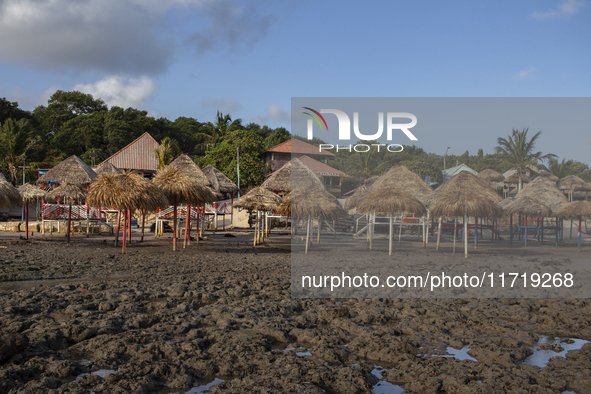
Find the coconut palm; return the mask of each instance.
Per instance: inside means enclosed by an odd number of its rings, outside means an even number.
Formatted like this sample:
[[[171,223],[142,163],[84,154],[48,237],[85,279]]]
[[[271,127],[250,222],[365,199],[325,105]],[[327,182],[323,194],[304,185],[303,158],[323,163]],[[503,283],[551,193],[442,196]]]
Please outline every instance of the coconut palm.
[[[25,129],[27,120],[23,119],[16,121],[9,117],[0,127],[0,160],[2,157],[10,172],[12,182],[16,182],[17,163],[25,148]]]
[[[524,127],[521,131],[517,129],[512,129],[512,134],[505,138],[499,137],[497,141],[496,153],[501,155],[502,159],[513,167],[517,171],[519,179],[518,186],[520,192],[522,185],[521,177],[526,173],[528,166],[539,164],[539,161],[557,157],[553,154],[548,154],[544,155],[540,152],[535,152],[534,149],[537,138],[541,135],[541,130],[528,140],[528,129]]]
[[[237,119],[233,121],[229,114],[224,115],[218,111],[216,117],[216,122],[214,123],[210,122],[206,125],[207,135],[205,143],[209,146],[214,146],[218,142],[228,133],[242,128],[242,119]]]
[[[565,177],[574,173],[572,166],[573,166],[573,160],[569,160],[563,159],[560,163],[557,158],[549,158],[547,166],[542,165],[541,169],[550,173],[561,179]]]
[[[175,140],[168,137],[165,137],[160,143],[160,147],[153,150],[158,163],[157,169],[162,170],[166,166],[171,163],[174,158],[179,152],[178,144]]]

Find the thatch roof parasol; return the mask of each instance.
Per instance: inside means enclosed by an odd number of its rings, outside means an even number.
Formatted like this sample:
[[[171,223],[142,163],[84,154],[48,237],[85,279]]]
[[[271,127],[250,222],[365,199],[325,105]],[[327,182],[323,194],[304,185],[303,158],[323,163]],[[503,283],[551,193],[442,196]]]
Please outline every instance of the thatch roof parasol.
[[[211,186],[210,180],[208,178],[195,162],[191,158],[185,154],[182,154],[174,160],[169,166],[178,168],[187,175],[191,178],[196,180],[204,186]]]
[[[584,185],[585,181],[579,177],[575,175],[569,175],[559,180],[557,184],[559,188],[566,188],[570,190],[571,186]]]
[[[15,206],[22,206],[22,199],[17,189],[8,182],[0,179],[0,208],[7,208]]]
[[[24,202],[28,203],[44,197],[48,193],[43,190],[28,183],[21,186],[17,189],[22,198]]]
[[[361,213],[365,213],[374,211],[384,213],[401,213],[422,214],[426,212],[425,206],[409,192],[394,186],[386,186],[379,188],[370,188],[358,205],[358,208]]]
[[[519,174],[516,170],[510,177],[505,178],[504,183],[509,184],[518,184],[519,182]],[[527,174],[522,174],[521,177],[521,182],[522,184],[529,183],[531,182],[531,178],[526,175]]]
[[[519,214],[527,216],[542,217],[547,217],[552,215],[552,211],[549,207],[534,200],[529,197],[519,197],[521,198],[516,198],[510,203],[506,205],[503,209],[504,212],[508,214]]]
[[[591,202],[587,201],[577,201],[566,204],[557,214],[557,216],[566,219],[577,219],[581,217],[588,219],[591,218]]]
[[[153,179],[153,183],[162,190],[163,193],[170,202],[177,203],[190,203],[196,205],[207,203],[213,203],[216,199],[213,191],[203,183],[198,180],[197,177],[189,177],[187,169],[191,170],[191,166],[185,166],[182,162],[175,165],[170,165],[157,172]],[[206,183],[208,181],[204,174]]]
[[[553,174],[546,171],[539,171],[538,174],[539,177],[544,177],[554,182],[558,182],[560,178],[559,178]]]
[[[108,161],[104,161],[95,171],[97,175],[106,174],[121,174],[121,171]]]
[[[361,201],[368,188],[372,186],[379,177],[378,176],[374,176],[365,180],[356,190],[353,195],[352,195],[345,200],[344,206],[346,210],[350,210],[356,208],[357,204]]]
[[[278,170],[270,175],[261,186],[267,190],[288,193],[297,188],[311,188],[325,190],[325,188],[321,181],[316,174],[305,165],[302,161],[297,158],[293,158],[291,160]]]
[[[276,210],[281,202],[281,198],[273,192],[261,187],[256,187],[243,196],[236,202],[234,204],[235,207],[241,208],[249,210],[270,211]]]
[[[238,191],[238,186],[229,178],[224,174],[220,171],[211,165],[207,165],[202,171],[208,179],[213,190],[217,193],[233,193]]]
[[[90,184],[96,180],[98,176],[90,167],[79,158],[74,155],[61,162],[39,178],[36,182],[37,186],[44,183],[47,184],[52,181],[58,184],[85,185]]]
[[[558,212],[567,201],[567,199],[564,195],[558,188],[554,182],[545,177],[537,177],[530,183],[523,188],[516,196],[515,198],[528,197],[550,208],[554,213]]]
[[[292,216],[299,218],[321,218],[329,220],[334,220],[346,216],[346,212],[335,197],[325,190],[315,189],[302,189],[298,188],[291,193],[291,204]]]
[[[581,185],[577,185],[575,189],[577,192],[582,191],[587,192],[591,191],[591,182],[585,182],[585,183]]]
[[[505,179],[503,175],[500,173],[494,170],[490,169],[485,169],[478,174],[477,177],[485,182],[489,183],[490,182],[501,182]]]
[[[461,172],[446,182],[435,192],[439,197],[432,207],[433,216],[462,216],[465,214],[469,216],[494,218],[501,215],[501,210],[497,203],[501,201],[501,197],[499,196],[475,176],[468,172]]]
[[[515,198],[513,197],[508,197],[499,202],[498,205],[504,210],[507,206],[515,201]]]
[[[55,201],[59,199],[65,204],[74,205],[78,201],[84,199],[86,194],[81,188],[74,184],[64,183],[50,191],[46,196],[46,200]]]
[[[281,203],[278,207],[276,211],[279,215],[285,216],[289,218],[290,216],[291,218],[291,194],[288,194],[288,195],[284,197],[282,202]]]
[[[154,211],[158,208],[167,206],[168,202],[161,190],[151,182],[134,173],[127,172],[122,174],[106,173],[99,176],[98,180],[90,186],[90,190],[88,196],[88,201],[89,205],[100,207],[114,207],[127,210],[144,209],[148,211]]]

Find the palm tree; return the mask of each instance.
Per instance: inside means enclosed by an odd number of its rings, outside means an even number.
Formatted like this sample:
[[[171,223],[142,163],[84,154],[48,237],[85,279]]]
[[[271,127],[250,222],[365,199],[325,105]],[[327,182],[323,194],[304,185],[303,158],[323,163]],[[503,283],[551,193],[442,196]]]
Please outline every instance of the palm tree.
[[[573,160],[564,161],[567,159],[563,159],[560,163],[556,158],[550,158],[548,161],[548,166],[541,165],[541,168],[546,171],[556,176],[561,179],[565,177],[574,173],[572,166],[573,164]]]
[[[241,119],[237,119],[233,121],[230,115],[224,115],[218,111],[216,117],[216,122],[214,123],[210,122],[206,125],[207,135],[205,143],[210,147],[214,146],[217,143],[228,133],[243,128]]]
[[[178,145],[176,141],[166,136],[160,143],[160,147],[153,150],[158,163],[157,169],[162,170],[166,165],[170,164],[176,155],[179,151]]]
[[[537,133],[530,139],[527,138],[528,129],[525,128],[520,131],[517,129],[512,129],[512,134],[505,138],[499,137],[497,141],[498,145],[495,149],[497,154],[501,155],[503,161],[511,165],[518,173],[519,179],[518,188],[518,192],[521,191],[522,183],[522,177],[526,172],[529,165],[538,165],[539,161],[557,157],[553,154],[548,154],[544,155],[540,152],[534,152],[534,148],[537,138],[541,135],[541,131]]]
[[[13,184],[16,180],[17,164],[25,150],[25,128],[27,125],[27,119],[22,119],[15,122],[11,117],[5,120],[4,125],[0,125],[0,160],[4,161],[10,172]]]

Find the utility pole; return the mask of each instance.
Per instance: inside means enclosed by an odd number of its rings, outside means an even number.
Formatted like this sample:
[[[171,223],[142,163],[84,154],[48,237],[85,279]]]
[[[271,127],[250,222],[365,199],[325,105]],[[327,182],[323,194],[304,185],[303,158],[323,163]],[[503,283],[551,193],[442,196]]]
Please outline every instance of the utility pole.
[[[447,153],[450,148],[451,147],[447,147],[447,148],[444,155],[444,183],[446,179],[446,172],[445,174],[446,168],[446,159]]]
[[[240,176],[239,157],[239,144],[238,142],[237,149],[237,177],[238,195],[238,199],[240,199]]]
[[[19,168],[22,168],[22,184],[24,185],[26,181],[25,176],[26,169],[30,168],[30,166],[25,166],[25,159],[23,156],[23,165]],[[25,209],[24,204],[22,209],[21,216],[21,221],[24,222],[25,218]]]

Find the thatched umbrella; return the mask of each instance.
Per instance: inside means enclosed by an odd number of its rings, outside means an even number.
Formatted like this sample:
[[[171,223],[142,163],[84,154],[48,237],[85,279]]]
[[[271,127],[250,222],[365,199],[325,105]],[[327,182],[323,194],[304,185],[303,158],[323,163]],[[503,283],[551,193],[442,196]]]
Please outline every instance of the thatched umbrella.
[[[475,176],[467,172],[462,172],[446,182],[446,186],[439,199],[432,207],[433,214],[437,216],[464,216],[464,239],[465,256],[468,257],[468,225],[467,221],[469,216],[495,218],[500,216],[502,212],[497,203],[502,199]],[[475,243],[477,239],[477,228],[475,225]]]
[[[293,158],[291,160],[278,170],[273,173],[265,180],[261,186],[263,188],[280,193],[288,193],[292,191],[292,188],[315,188],[324,189],[322,182],[315,173],[311,170],[298,158]]]
[[[64,160],[41,176],[36,182],[37,185],[43,184],[47,184],[52,181],[58,184],[68,184],[82,186],[90,184],[96,180],[98,176],[90,167],[79,158],[74,155]]]
[[[358,205],[358,209],[363,213],[374,212],[383,212],[389,214],[389,256],[392,252],[393,215],[393,213],[414,214],[424,214],[426,210],[425,206],[409,192],[383,183],[381,187],[370,188]],[[372,240],[370,236],[370,251],[371,249]]]
[[[587,218],[591,217],[591,202],[585,201],[577,201],[569,203],[565,206],[558,212],[558,216],[564,218],[573,220],[578,218],[579,222],[578,229],[578,249],[580,252],[581,244],[581,222],[583,217]]]
[[[121,171],[114,166],[113,164],[108,161],[104,161],[94,172],[98,175],[115,173],[113,174],[121,174]]]
[[[142,242],[143,240],[143,231],[146,211],[154,211],[160,207],[167,206],[168,202],[162,191],[150,181],[132,172],[118,173],[105,173],[99,176],[98,180],[90,186],[90,190],[88,196],[88,204],[99,207],[116,207],[119,211],[123,210],[125,216],[124,235],[122,248],[122,252],[125,253],[126,235],[130,227],[131,211],[138,209],[142,211]],[[116,239],[115,244],[117,244],[120,222],[120,214],[119,212],[117,223]]]
[[[64,183],[50,191],[45,197],[49,200],[61,200],[65,203],[69,205],[68,219],[67,230],[67,242],[70,243],[70,231],[71,221],[72,205],[78,201],[84,198],[86,194],[81,188],[76,185],[67,183]]]
[[[516,172],[509,176],[510,177],[505,178],[504,183],[507,184],[512,184],[517,185],[519,182],[519,174],[516,170]],[[530,183],[532,179],[525,174],[521,174],[521,184]]]
[[[579,177],[575,175],[569,175],[559,180],[557,185],[561,188],[571,189],[574,187],[572,186],[584,185],[585,181]]]
[[[372,186],[375,181],[380,177],[374,176],[365,180],[356,190],[353,195],[352,195],[345,200],[344,206],[346,210],[350,210],[356,208],[359,203],[362,199],[368,188]]]
[[[278,207],[276,211],[279,215],[285,216],[288,218],[292,217],[291,216],[291,194],[287,194],[289,195],[284,196],[282,201],[280,205]]]
[[[231,200],[231,222],[233,226],[233,211],[234,193],[239,190],[238,186],[229,178],[224,174],[220,171],[211,165],[207,165],[207,166],[203,168],[203,172],[209,180],[212,189],[220,198],[226,194],[230,194]],[[215,221],[216,230],[217,228],[217,207],[215,206],[213,207],[216,208]]]
[[[25,205],[25,226],[26,234],[25,238],[28,239],[28,229],[29,217],[28,206],[30,202],[36,201],[40,198],[43,198],[47,193],[43,190],[32,185],[27,183],[19,187],[18,190],[19,194],[20,194]]]
[[[551,181],[555,182],[555,183],[559,181],[561,179],[549,172],[545,171],[539,171],[538,173],[538,177],[544,177]]]
[[[582,185],[578,185],[576,186],[576,190],[577,192],[581,192],[584,191],[585,193],[585,200],[588,200],[588,192],[591,191],[591,182],[586,182]]]
[[[0,179],[0,208],[7,208],[11,207],[16,206],[18,207],[22,205],[22,200],[21,196],[18,191],[13,185],[6,181]]]
[[[477,177],[483,181],[488,183],[493,182],[501,182],[505,179],[503,175],[500,173],[494,170],[490,169],[485,169],[478,174]]]
[[[260,224],[261,216],[261,212],[267,212],[276,210],[281,202],[281,198],[274,193],[262,187],[255,187],[246,194],[242,196],[235,204],[236,207],[245,209],[251,211],[257,211],[257,220],[255,226],[255,232],[253,244],[255,246],[259,243],[263,236],[263,230]]]
[[[154,184],[161,189],[166,198],[173,203],[174,212],[173,217],[174,222],[173,227],[173,250],[176,250],[177,216],[177,204],[182,203],[187,204],[187,221],[190,221],[190,204],[197,205],[208,203],[213,203],[215,200],[215,193],[207,186],[208,181],[204,174],[201,178],[188,161],[184,160],[178,160],[177,164],[167,166],[162,170],[158,171],[153,179]],[[196,164],[190,161],[194,166],[198,168]],[[188,175],[193,173],[193,176]]]
[[[209,187],[213,185],[210,180],[200,168],[190,157],[185,154],[182,154],[169,165],[172,167],[176,167],[188,176],[193,182],[197,183],[197,187],[203,188],[207,194],[206,198],[200,200],[190,201],[185,201],[186,205],[185,226],[185,234],[183,246],[184,248],[187,244],[188,241],[190,245],[190,230],[192,205],[202,205],[206,203],[214,203],[217,199],[216,192]],[[215,220],[215,228],[217,231],[217,212],[214,212]],[[199,223],[198,225],[197,243],[199,239]],[[176,232],[174,236],[176,238]]]
[[[527,247],[528,224],[527,219],[528,216],[542,217],[543,218],[551,215],[552,213],[551,209],[547,206],[527,196],[520,196],[504,206],[503,211],[510,215],[518,214],[520,215],[524,215],[525,219],[525,224],[524,247]],[[511,227],[510,231],[512,231]]]

